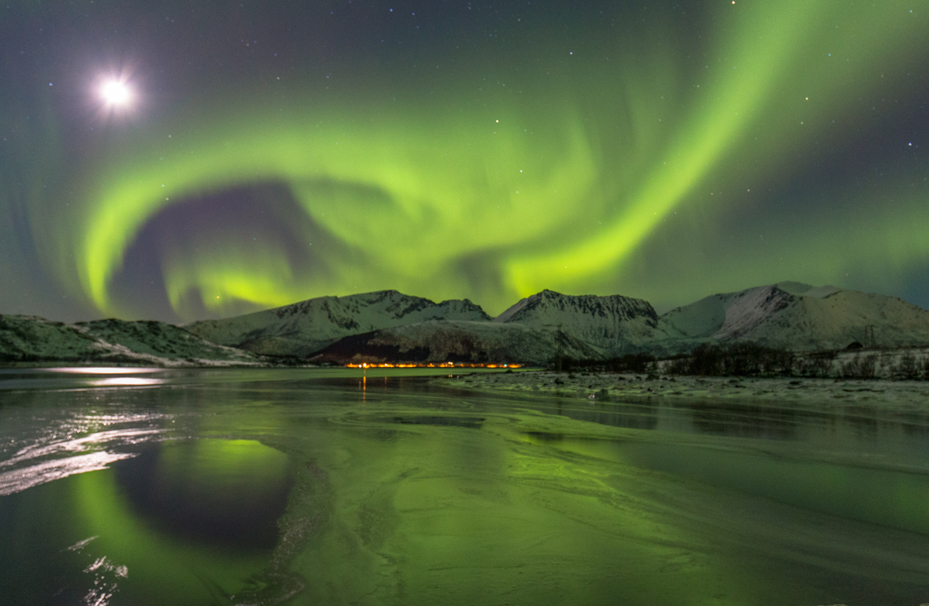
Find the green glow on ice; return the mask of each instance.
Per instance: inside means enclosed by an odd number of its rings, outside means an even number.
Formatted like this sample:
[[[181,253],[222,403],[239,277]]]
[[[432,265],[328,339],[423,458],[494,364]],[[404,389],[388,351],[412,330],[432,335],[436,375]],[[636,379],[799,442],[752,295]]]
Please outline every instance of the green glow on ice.
[[[268,566],[269,553],[244,551],[195,541],[174,535],[139,513],[125,495],[112,470],[81,474],[74,478],[74,503],[79,515],[81,536],[96,537],[89,547],[94,553],[103,553],[113,566],[126,566],[129,580],[140,594],[158,596],[160,601],[177,604],[190,603],[191,598],[208,603],[216,598],[211,593],[216,587],[229,596],[247,587],[249,580]],[[146,480],[156,484],[160,495],[168,502],[180,492],[216,507],[233,502],[238,498],[259,498],[285,479],[288,457],[278,451],[249,440],[197,440],[194,444],[169,445],[161,450],[156,471]]]

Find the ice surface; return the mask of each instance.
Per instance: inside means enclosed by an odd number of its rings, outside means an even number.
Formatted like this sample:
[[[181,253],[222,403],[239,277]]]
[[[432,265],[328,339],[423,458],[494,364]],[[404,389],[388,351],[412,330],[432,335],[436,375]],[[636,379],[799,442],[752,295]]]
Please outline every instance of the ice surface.
[[[124,497],[127,489],[149,477],[146,490],[156,490],[168,475],[91,472],[0,498],[0,555],[9,573],[0,579],[3,594],[43,598],[63,588],[70,577],[50,567],[68,556],[85,584],[77,603],[97,581],[83,572],[105,557],[115,578],[114,601],[138,603],[155,594],[174,603],[209,603],[224,595],[236,603],[351,604],[565,604],[651,606],[920,603],[926,601],[928,465],[929,410],[917,384],[895,383],[889,396],[883,383],[816,381],[799,384],[720,380],[648,381],[633,377],[505,373],[424,383],[397,374],[373,377],[341,370],[344,381],[333,381],[334,371],[259,370],[176,374],[171,389],[26,392],[7,390],[0,412],[0,449],[13,436],[43,436],[47,427],[91,426],[94,419],[131,418],[122,429],[150,429],[140,410],[161,414],[162,439],[257,440],[287,455],[297,475],[275,549],[257,566],[229,569],[227,550],[177,541]],[[198,475],[244,470],[221,457],[208,457]],[[186,460],[176,448],[162,452],[183,482]],[[29,438],[13,452],[35,451],[56,441]],[[98,537],[79,551],[66,550],[89,536]],[[35,547],[47,540],[51,557]]]

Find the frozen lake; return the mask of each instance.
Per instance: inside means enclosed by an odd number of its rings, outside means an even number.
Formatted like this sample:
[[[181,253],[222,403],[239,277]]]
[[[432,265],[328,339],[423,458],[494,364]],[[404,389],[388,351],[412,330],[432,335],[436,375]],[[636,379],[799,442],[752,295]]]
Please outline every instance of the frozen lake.
[[[408,371],[266,370],[61,369],[0,372],[0,601],[12,604],[276,604],[484,604],[759,605],[909,605],[929,602],[929,413],[864,407],[839,410],[778,407],[777,402],[720,401],[718,405],[661,399],[625,403],[539,395],[498,395],[452,389]]]

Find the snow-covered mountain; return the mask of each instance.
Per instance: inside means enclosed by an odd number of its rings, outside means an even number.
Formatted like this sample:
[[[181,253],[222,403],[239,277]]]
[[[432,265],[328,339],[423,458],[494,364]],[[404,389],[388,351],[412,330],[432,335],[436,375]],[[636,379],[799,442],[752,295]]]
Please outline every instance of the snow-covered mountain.
[[[799,351],[810,350],[841,349],[855,342],[868,346],[894,348],[929,344],[929,312],[897,298],[830,287],[815,287],[794,282],[783,282],[774,285],[757,287],[734,293],[712,295],[694,303],[668,312],[659,318],[659,325],[671,341],[683,345],[698,342],[754,341],[770,347]]]
[[[343,297],[323,297],[275,309],[222,320],[198,322],[182,328],[163,323],[104,320],[69,325],[28,316],[0,316],[0,363],[133,363],[165,366],[268,363],[249,352],[333,362],[364,361],[440,361],[545,363],[555,358],[604,359],[632,352],[663,354],[689,351],[700,344],[752,341],[772,347],[797,351],[843,349],[856,342],[868,347],[895,348],[929,346],[929,312],[896,298],[841,289],[785,282],[732,293],[713,295],[659,316],[647,301],[619,296],[569,296],[546,290],[522,300],[493,320],[467,299],[437,303],[391,290]]]
[[[421,322],[379,330],[339,341],[322,352],[318,359],[332,361],[366,360],[547,362],[558,356],[582,359],[606,359],[635,351],[662,355],[688,351],[700,344],[752,341],[771,347],[799,351],[841,349],[856,342],[866,346],[897,348],[929,344],[929,312],[896,298],[829,287],[813,287],[792,281],[731,293],[714,295],[659,316],[647,301],[619,296],[569,296],[546,290],[518,302],[491,322]]]
[[[658,324],[658,316],[653,307],[647,301],[618,295],[606,296],[583,295],[579,296],[565,295],[548,290],[544,291],[521,300],[497,317],[494,322],[508,325],[517,324],[529,327],[556,330],[599,349],[602,355],[609,357],[640,350],[652,343],[669,337]]]
[[[188,331],[213,342],[267,355],[307,357],[344,337],[431,320],[490,322],[491,318],[478,306],[467,300],[453,300],[436,303],[427,299],[402,294],[392,290],[340,297],[329,296],[317,298],[278,308],[226,319],[196,322],[185,327]]]
[[[658,316],[650,304],[642,300],[618,296],[570,296],[546,290],[518,302],[492,321],[440,321],[430,320],[394,327],[388,327],[361,335],[346,337],[323,350],[314,360],[335,362],[407,360],[412,361],[506,362],[539,364],[548,362],[558,356],[577,359],[599,359],[641,350],[656,339]],[[661,332],[660,339],[668,336]]]
[[[406,361],[415,362],[446,362],[546,364],[556,356],[578,359],[599,359],[604,353],[598,348],[556,328],[531,326],[527,324],[430,320],[409,325],[390,328],[344,338],[331,345],[312,358],[313,361],[343,363]]]
[[[11,315],[0,315],[0,363],[40,364],[45,363],[94,364],[120,363],[167,366],[255,365],[261,362],[249,352],[214,344],[173,325],[150,321],[131,322],[113,319],[73,324],[54,322],[33,316]]]

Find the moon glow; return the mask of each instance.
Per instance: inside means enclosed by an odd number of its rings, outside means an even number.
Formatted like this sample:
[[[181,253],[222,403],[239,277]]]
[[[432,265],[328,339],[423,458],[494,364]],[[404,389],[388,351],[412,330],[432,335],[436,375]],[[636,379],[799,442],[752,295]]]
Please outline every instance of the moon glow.
[[[134,98],[133,90],[125,82],[115,79],[110,79],[103,82],[99,89],[99,94],[105,105],[111,108],[125,108],[130,106]]]

